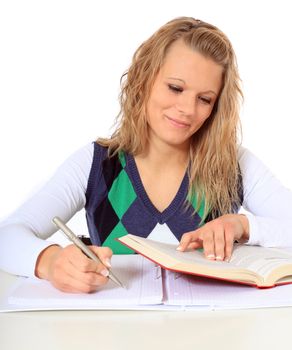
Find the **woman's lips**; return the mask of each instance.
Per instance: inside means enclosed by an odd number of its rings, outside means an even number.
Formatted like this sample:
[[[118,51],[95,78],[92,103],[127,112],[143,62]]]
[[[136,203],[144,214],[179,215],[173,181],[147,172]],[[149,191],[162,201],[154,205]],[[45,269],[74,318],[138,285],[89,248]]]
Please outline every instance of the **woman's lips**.
[[[181,128],[185,128],[190,126],[190,124],[180,120],[176,119],[166,116],[166,117],[171,124],[177,127]]]

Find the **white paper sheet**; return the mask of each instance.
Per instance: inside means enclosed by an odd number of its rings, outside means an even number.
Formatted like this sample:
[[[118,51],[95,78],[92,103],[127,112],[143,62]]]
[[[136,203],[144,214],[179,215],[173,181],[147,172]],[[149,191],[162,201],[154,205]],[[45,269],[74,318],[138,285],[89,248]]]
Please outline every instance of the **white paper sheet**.
[[[275,288],[259,289],[254,287],[207,278],[165,271],[165,304],[170,305],[199,306],[208,306],[213,309],[226,308],[232,308],[236,309],[245,308],[252,308],[273,307],[292,306],[292,284],[274,287]]]
[[[112,265],[116,267],[113,269],[115,274],[125,285],[126,289],[117,286],[110,280],[106,286],[100,288],[96,293],[86,294],[65,293],[56,289],[47,281],[28,278],[21,278],[17,284],[7,297],[7,304],[12,308],[19,308],[23,307],[33,309],[54,309],[58,308],[65,309],[112,308],[124,307],[128,306],[151,305],[161,304],[163,296],[161,277],[161,268],[139,255],[116,255],[112,257]]]
[[[188,310],[217,309],[235,309],[292,306],[292,284],[267,289],[263,289],[201,277],[181,274],[161,269],[153,263],[140,255],[115,255],[112,259],[113,271],[127,287],[127,289],[120,288],[110,281],[107,285],[96,292],[91,294],[76,294],[64,293],[54,288],[49,282],[41,280],[20,278],[16,285],[8,294],[6,299],[0,305],[0,312],[15,311],[40,310],[137,310]]]

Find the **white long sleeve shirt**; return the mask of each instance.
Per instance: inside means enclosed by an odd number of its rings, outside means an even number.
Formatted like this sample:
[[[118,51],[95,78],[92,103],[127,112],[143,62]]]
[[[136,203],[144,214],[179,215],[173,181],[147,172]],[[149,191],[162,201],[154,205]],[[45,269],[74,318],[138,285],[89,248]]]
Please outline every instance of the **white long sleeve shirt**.
[[[86,200],[85,195],[93,157],[93,144],[91,143],[82,148],[69,157],[58,169],[53,177],[34,195],[4,221],[0,225],[0,268],[14,274],[26,276],[34,276],[36,260],[42,250],[51,245],[46,239],[57,231],[51,220],[55,216],[59,216],[68,221],[73,215],[84,207]],[[266,166],[249,151],[243,147],[239,147],[238,156],[243,182],[244,201],[242,205],[249,220],[250,236],[247,244],[271,247],[292,247],[292,192],[281,184],[273,175]]]

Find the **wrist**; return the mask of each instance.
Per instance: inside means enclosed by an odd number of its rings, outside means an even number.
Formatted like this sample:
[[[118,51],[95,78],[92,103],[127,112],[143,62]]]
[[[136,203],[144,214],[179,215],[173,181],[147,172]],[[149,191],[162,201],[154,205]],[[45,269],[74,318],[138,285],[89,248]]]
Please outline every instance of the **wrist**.
[[[247,216],[243,214],[239,214],[239,219],[242,225],[243,229],[243,233],[238,241],[240,243],[246,243],[249,239],[249,222]]]
[[[45,279],[47,280],[49,279],[49,275],[50,267],[52,263],[56,256],[62,249],[59,245],[54,244],[49,246],[43,250],[42,250],[37,259],[35,267],[35,276],[41,279]]]

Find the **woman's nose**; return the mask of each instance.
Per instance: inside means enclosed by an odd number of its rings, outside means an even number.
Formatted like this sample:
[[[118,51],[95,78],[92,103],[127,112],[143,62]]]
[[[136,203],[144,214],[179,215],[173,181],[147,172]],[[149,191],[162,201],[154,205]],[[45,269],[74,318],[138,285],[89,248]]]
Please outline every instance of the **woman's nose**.
[[[196,108],[196,99],[192,96],[180,96],[180,98],[177,104],[177,108],[181,113],[189,116],[193,116],[195,114]]]

